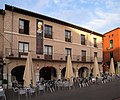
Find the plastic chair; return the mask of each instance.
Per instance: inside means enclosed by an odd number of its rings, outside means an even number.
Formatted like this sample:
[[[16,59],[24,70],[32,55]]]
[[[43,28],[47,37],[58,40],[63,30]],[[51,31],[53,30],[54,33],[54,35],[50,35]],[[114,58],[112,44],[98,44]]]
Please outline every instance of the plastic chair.
[[[0,86],[0,97],[1,97],[5,98],[3,99],[6,100],[6,96],[4,92],[4,88],[3,90],[2,86]]]
[[[27,90],[24,88],[20,88],[18,93],[19,95],[19,100],[20,100],[21,96],[24,95],[25,95],[27,99]]]

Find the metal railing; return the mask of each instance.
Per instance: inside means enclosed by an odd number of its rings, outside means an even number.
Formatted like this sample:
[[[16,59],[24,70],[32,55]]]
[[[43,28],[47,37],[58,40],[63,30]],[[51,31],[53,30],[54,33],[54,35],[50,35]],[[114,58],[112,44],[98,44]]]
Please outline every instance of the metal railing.
[[[36,54],[36,51],[31,51],[32,58],[35,59],[49,60],[53,60],[66,61],[67,59],[67,55],[65,54],[56,53],[48,54],[44,52],[42,53],[44,54]],[[5,55],[6,57],[21,58],[27,58],[27,54],[29,53],[25,52],[21,52],[23,53],[19,52],[19,50],[17,49],[13,49],[12,51],[12,55],[10,52],[10,48],[6,48],[6,51]],[[80,55],[71,55],[71,59],[72,61],[81,62],[94,62],[94,57],[92,57],[88,56],[84,57]],[[102,58],[101,57],[97,57],[98,62],[102,62]]]

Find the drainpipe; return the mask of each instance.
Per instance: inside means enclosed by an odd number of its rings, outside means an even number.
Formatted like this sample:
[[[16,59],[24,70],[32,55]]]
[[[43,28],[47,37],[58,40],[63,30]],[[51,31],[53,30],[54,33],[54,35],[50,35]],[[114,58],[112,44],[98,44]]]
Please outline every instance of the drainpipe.
[[[2,56],[4,59],[4,18],[5,12],[6,11],[2,10]]]
[[[12,25],[11,23],[12,28],[10,38],[10,55],[13,56],[12,46],[13,42],[13,17],[14,19],[13,12],[14,8],[12,6]]]
[[[92,69],[91,66],[92,68],[91,64],[92,62],[91,51],[92,44],[91,41],[92,43],[91,39],[91,35],[93,32],[92,30],[90,33],[90,74],[92,73]]]
[[[4,56],[4,18],[5,12],[6,11],[2,10],[2,73],[1,71],[2,75],[2,79],[3,81],[3,76],[4,64],[4,58],[3,60]]]

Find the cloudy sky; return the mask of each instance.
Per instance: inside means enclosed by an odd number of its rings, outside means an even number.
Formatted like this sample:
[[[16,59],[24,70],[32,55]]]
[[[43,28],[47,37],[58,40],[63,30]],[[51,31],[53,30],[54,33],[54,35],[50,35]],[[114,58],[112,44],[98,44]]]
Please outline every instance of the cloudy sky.
[[[0,9],[2,9],[4,8],[4,4],[12,5],[17,7],[35,12],[48,16],[62,20],[79,26],[92,30],[98,32],[102,34],[111,30],[115,28],[120,27],[120,0],[0,0]]]

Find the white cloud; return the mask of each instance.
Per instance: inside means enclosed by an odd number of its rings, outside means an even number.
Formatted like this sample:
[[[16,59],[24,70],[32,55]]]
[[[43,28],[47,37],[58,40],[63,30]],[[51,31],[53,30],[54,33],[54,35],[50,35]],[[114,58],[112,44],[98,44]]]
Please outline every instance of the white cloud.
[[[109,31],[106,29],[111,29],[114,25],[115,24],[119,24],[120,20],[120,16],[119,18],[120,14],[120,13],[104,13],[106,12],[96,10],[96,15],[98,15],[93,17],[95,18],[92,19],[84,25],[82,26],[93,30],[95,30],[99,32],[101,29],[103,33],[104,30],[105,31]]]
[[[28,0],[33,3],[30,5],[25,4],[21,5],[19,6],[23,6],[24,5],[24,7],[27,5],[27,9],[29,8],[30,11],[37,12],[41,14],[45,14],[47,16],[51,16],[68,22],[73,23],[77,25],[82,26],[89,29],[94,30],[98,32],[103,32],[111,28],[115,25],[119,24],[120,20],[120,9],[119,4],[120,6],[120,1],[118,0],[77,0],[79,1],[73,0],[35,0],[34,3],[33,0]],[[22,0],[22,2],[25,1],[23,0]],[[29,2],[27,3],[30,4]],[[22,4],[21,2],[20,4]]]

